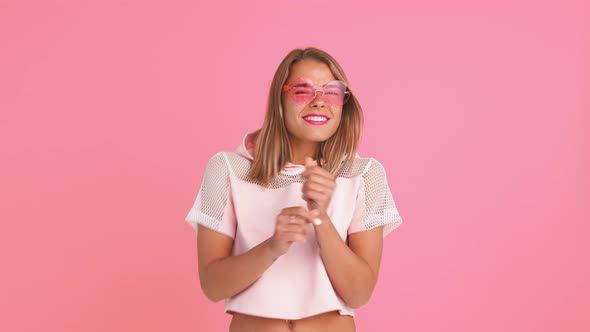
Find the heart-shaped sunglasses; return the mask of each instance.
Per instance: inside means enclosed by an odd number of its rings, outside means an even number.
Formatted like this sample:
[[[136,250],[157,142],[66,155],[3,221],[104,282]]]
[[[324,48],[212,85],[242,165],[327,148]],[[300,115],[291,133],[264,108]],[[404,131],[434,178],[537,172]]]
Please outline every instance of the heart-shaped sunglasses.
[[[308,79],[301,78],[283,86],[283,91],[287,93],[291,100],[297,104],[305,104],[310,102],[315,99],[317,93],[322,91],[321,99],[328,104],[334,106],[342,106],[349,98],[351,94],[346,83],[340,80],[334,80],[327,83],[322,86],[316,86]]]

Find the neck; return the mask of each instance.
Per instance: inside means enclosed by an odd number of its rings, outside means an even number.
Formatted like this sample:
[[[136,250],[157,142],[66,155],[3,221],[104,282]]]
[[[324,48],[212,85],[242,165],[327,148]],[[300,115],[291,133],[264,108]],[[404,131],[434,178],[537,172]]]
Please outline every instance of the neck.
[[[315,159],[316,157],[317,151],[319,147],[319,143],[315,142],[292,142],[291,147],[291,154],[292,158],[291,158],[290,162],[294,164],[303,165],[305,164],[305,158],[308,157]]]

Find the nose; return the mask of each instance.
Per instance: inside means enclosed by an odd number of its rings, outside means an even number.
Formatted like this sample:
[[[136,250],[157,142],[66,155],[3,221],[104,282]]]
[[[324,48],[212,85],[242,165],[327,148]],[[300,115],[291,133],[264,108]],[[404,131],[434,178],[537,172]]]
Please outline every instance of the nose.
[[[324,107],[323,95],[323,91],[316,91],[316,93],[310,105],[312,107]]]

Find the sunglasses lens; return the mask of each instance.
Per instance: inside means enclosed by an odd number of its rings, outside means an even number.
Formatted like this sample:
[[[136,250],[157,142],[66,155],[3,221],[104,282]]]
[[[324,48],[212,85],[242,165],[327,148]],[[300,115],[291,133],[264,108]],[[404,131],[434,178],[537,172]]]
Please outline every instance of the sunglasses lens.
[[[306,103],[312,100],[315,96],[315,92],[312,86],[308,86],[305,85],[301,86],[296,86],[292,87],[289,91],[289,94],[292,99],[295,103],[301,104]]]
[[[340,106],[344,103],[346,94],[346,87],[344,83],[340,81],[332,81],[324,86],[323,91],[323,100],[327,103],[331,105]]]

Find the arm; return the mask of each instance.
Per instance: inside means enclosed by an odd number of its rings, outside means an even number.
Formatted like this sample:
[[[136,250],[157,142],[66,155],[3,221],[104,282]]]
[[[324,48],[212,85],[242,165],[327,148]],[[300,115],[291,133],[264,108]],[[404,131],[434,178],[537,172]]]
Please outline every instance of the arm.
[[[220,152],[212,156],[208,162],[200,189],[194,204],[186,219],[197,229],[198,265],[199,277],[202,290],[209,299],[215,302],[235,295],[252,285],[272,263],[275,257],[268,248],[267,241],[261,243],[244,254],[237,256],[230,255],[234,239],[229,235],[235,233],[237,225],[232,196],[229,166],[224,152]]]
[[[277,218],[273,235],[245,253],[237,256],[230,255],[233,243],[233,239],[229,236],[209,229],[199,224],[198,233],[198,250],[199,272],[202,290],[210,300],[215,302],[235,295],[252,285],[272,264],[276,259],[287,252],[292,244],[297,241],[303,241],[308,232],[308,224],[311,220],[291,219],[291,211],[301,207],[291,207],[283,209]]]
[[[383,226],[375,227],[369,230],[364,229],[365,215],[369,214],[374,215],[380,205],[386,197],[383,193],[385,176],[382,166],[377,162],[373,163],[374,168],[370,174],[380,176],[382,181],[368,181],[371,185],[369,191],[371,195],[376,194],[380,199],[372,200],[368,210],[366,208],[363,185],[359,202],[363,202],[357,208],[359,214],[354,217],[357,223],[362,221],[363,227],[357,227],[363,231],[352,231],[348,236],[348,246],[341,238],[326,211],[336,186],[335,176],[315,164],[310,158],[306,158],[306,169],[302,175],[307,178],[302,189],[303,197],[308,203],[308,209],[320,217],[322,224],[314,225],[322,259],[333,287],[342,299],[352,308],[357,308],[368,302],[376,284],[381,260],[383,240]],[[374,184],[380,185],[381,192],[374,190]]]
[[[244,254],[236,256],[231,256],[231,250],[233,243],[233,239],[227,236],[209,229],[201,225],[198,225],[198,264],[200,281],[201,287],[206,296],[212,301],[216,302],[235,295],[247,288],[257,280],[272,264],[278,256],[270,249],[269,242],[270,239],[262,242]]]
[[[344,301],[352,308],[357,308],[367,303],[371,296],[377,281],[382,253],[383,239],[383,225],[370,230],[348,234],[348,246],[341,238],[329,217],[325,214],[321,217],[322,225],[314,226],[320,248],[320,254],[331,282],[335,290]]]

